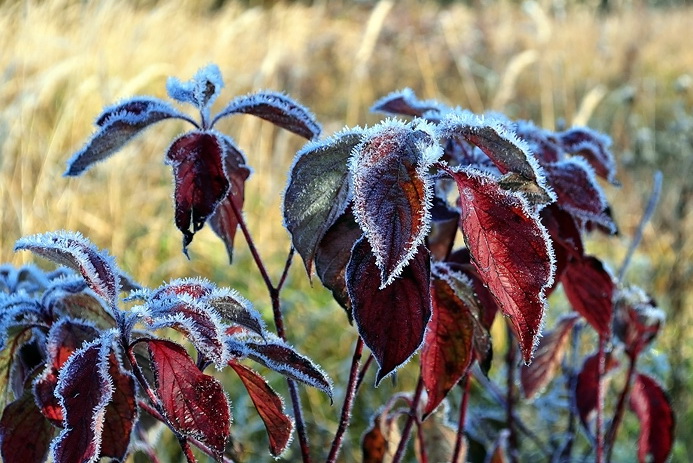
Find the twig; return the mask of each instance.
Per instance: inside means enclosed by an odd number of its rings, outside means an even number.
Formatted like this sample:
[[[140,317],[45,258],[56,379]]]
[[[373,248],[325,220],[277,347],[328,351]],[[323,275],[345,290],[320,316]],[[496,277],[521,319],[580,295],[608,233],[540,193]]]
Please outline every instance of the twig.
[[[514,409],[516,398],[515,376],[517,368],[517,353],[518,349],[516,344],[515,339],[509,324],[506,324],[506,330],[508,342],[508,349],[506,355],[507,380],[506,385],[506,422],[509,433],[508,438],[508,451],[511,463],[517,463],[518,443],[516,431]]]
[[[637,357],[634,355],[629,355],[629,366],[627,374],[626,382],[620,394],[615,413],[605,438],[605,446],[607,450],[606,462],[611,463],[613,447],[617,436],[619,427],[622,421],[625,409],[625,403],[630,393],[634,376],[636,371],[636,365]]]
[[[400,441],[395,454],[391,463],[400,463],[404,455],[406,448],[416,416],[419,403],[423,389],[423,380],[421,375],[420,375],[412,402],[407,420],[403,429]]]
[[[645,227],[652,217],[654,213],[661,194],[662,182],[662,171],[656,171],[653,178],[653,189],[642,217],[632,241],[628,249],[625,257],[618,274],[618,280],[619,282],[623,281],[625,274],[635,251],[643,237]]]
[[[459,384],[462,390],[462,400],[460,406],[457,434],[451,462],[454,463],[458,463],[461,455],[464,437],[464,433],[470,386],[469,375],[468,373],[461,379]]]
[[[603,428],[604,400],[602,388],[602,382],[606,367],[605,353],[606,337],[600,333],[599,339],[598,360],[597,396],[596,425],[595,433],[596,441],[596,463],[602,463],[604,460],[604,449]]]
[[[352,361],[347,388],[341,414],[338,428],[334,438],[330,452],[327,459],[327,463],[335,463],[342,445],[344,434],[349,424],[356,391],[358,376],[358,372],[364,344],[360,335],[357,340]]]
[[[358,390],[363,382],[363,381],[368,370],[374,359],[372,353],[371,353],[364,364],[363,365],[360,372],[359,373],[356,385],[356,390]]]

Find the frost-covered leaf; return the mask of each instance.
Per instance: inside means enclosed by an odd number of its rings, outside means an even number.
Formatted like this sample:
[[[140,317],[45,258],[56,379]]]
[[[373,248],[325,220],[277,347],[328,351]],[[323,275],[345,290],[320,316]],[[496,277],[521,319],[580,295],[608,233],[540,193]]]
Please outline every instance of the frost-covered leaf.
[[[573,327],[578,319],[578,314],[569,314],[560,319],[553,330],[546,332],[540,340],[533,360],[530,365],[526,365],[520,369],[520,378],[525,398],[532,398],[548,384],[552,380],[556,373],[564,355]]]
[[[634,359],[654,340],[664,322],[665,316],[664,312],[658,308],[656,302],[640,288],[636,286],[627,286],[617,290],[614,297],[614,314],[613,331],[617,339],[622,342],[628,355]]]
[[[249,358],[283,375],[311,386],[323,391],[332,399],[332,386],[330,380],[322,370],[308,358],[298,353],[294,349],[277,338],[273,339],[269,336],[271,340],[266,343],[247,342],[243,345],[243,349],[242,353]]]
[[[12,371],[18,355],[22,346],[30,340],[32,336],[31,330],[27,327],[21,326],[8,327],[5,336],[2,348],[0,350],[0,411],[11,399],[11,386],[13,378]]]
[[[386,287],[397,277],[411,260],[428,232],[430,225],[430,210],[433,193],[433,183],[427,171],[429,164],[436,160],[442,153],[434,138],[432,126],[421,124],[415,128],[395,120],[390,120],[368,130],[363,136],[363,140],[354,150],[350,165],[354,186],[354,197],[353,210],[357,221],[364,231],[376,260],[376,265],[380,272],[381,287]]]
[[[493,116],[485,117],[480,117],[468,112],[461,112],[457,111],[448,115],[438,127],[441,137],[449,139],[462,139],[481,149],[493,162],[502,174],[515,173],[536,184],[534,195],[538,198],[543,197],[542,202],[550,202],[554,197],[550,189],[546,184],[543,171],[531,152],[529,146],[512,131],[509,122]]]
[[[76,152],[68,162],[66,176],[76,176],[81,174],[95,163],[104,159],[115,153],[143,130],[153,124],[169,118],[189,119],[170,105],[156,98],[146,97],[136,97],[106,108],[96,120],[98,130],[80,151]]]
[[[243,327],[263,337],[265,330],[265,325],[259,312],[252,308],[252,304],[235,290],[227,289],[215,289],[204,301],[219,314],[225,322],[229,322]]]
[[[195,233],[201,229],[208,218],[215,210],[218,204],[226,197],[230,185],[224,169],[224,160],[227,154],[225,144],[221,138],[214,133],[206,132],[189,132],[176,139],[168,150],[165,162],[173,167],[175,184],[175,224],[183,234],[183,251],[187,253],[187,246],[192,240]]]
[[[177,432],[186,436],[194,437],[210,447],[214,452],[217,459],[221,459],[230,431],[231,414],[228,400],[220,383],[213,377],[202,373],[181,345],[165,340],[148,340],[147,343],[156,384],[155,388],[167,419]]]
[[[363,232],[356,222],[351,210],[349,207],[329,229],[320,242],[315,255],[316,272],[323,285],[332,291],[333,297],[346,311],[350,321],[352,320],[352,306],[348,294],[345,275],[347,265],[351,257],[351,250],[355,242],[363,236]]]
[[[34,402],[34,398],[30,390],[26,390],[20,398],[3,408],[2,417],[0,421],[0,455],[4,463],[27,463],[42,462],[46,460],[50,443],[55,433],[55,429],[50,423],[40,412]]]
[[[476,308],[468,307],[466,303],[446,280],[441,278],[434,278],[431,285],[432,297],[432,316],[427,328],[421,353],[421,374],[428,397],[423,414],[424,418],[438,407],[448,393],[460,380],[465,374],[473,359],[474,319],[472,312]]]
[[[615,232],[616,226],[611,217],[605,213],[608,206],[605,196],[595,177],[594,172],[589,164],[580,157],[574,157],[569,159],[554,163],[544,165],[551,185],[556,195],[558,204],[564,209],[569,212],[580,222],[591,221],[601,225]]]
[[[110,330],[96,340],[84,345],[70,357],[61,370],[55,393],[62,407],[64,429],[51,443],[51,456],[56,463],[86,462],[97,462],[100,454],[104,421],[106,409],[113,395],[112,382],[109,372],[109,357],[113,351],[112,343],[115,332]]]
[[[640,432],[638,442],[638,462],[643,463],[665,463],[673,447],[674,437],[675,418],[671,403],[665,392],[657,382],[649,376],[638,373],[635,377],[630,396],[630,407],[637,415],[640,426]]]
[[[215,289],[215,285],[209,281],[201,278],[183,278],[175,279],[162,285],[158,288],[150,293],[146,292],[142,295],[144,299],[151,303],[157,303],[171,298],[177,296],[188,296],[194,299],[203,299],[210,295]]]
[[[426,113],[439,114],[443,109],[441,104],[434,100],[429,100],[423,101],[418,99],[414,93],[409,87],[405,89],[393,92],[375,102],[371,108],[371,112],[377,112],[389,115],[402,115],[418,117],[424,117]]]
[[[222,118],[235,114],[250,114],[266,120],[276,125],[299,135],[309,140],[316,138],[321,133],[321,128],[310,111],[286,95],[270,91],[262,91],[251,94],[234,98],[215,118],[212,125]]]
[[[547,232],[540,222],[537,214],[530,209],[523,197],[503,190],[490,176],[474,170],[448,171],[457,183],[460,195],[462,213],[460,225],[474,265],[481,278],[495,298],[501,311],[508,316],[518,338],[525,363],[529,362],[538,337],[546,304],[545,291],[553,284],[554,272],[553,252]]]
[[[40,256],[79,271],[84,278],[88,286],[107,303],[112,310],[117,307],[118,299],[118,294],[120,290],[120,274],[113,258],[105,251],[100,251],[87,239],[80,234],[75,232],[60,231],[34,235],[21,238],[15,243],[15,250],[29,250]]]
[[[573,308],[584,317],[597,333],[603,336],[609,336],[612,328],[613,306],[613,297],[615,289],[615,283],[611,275],[598,258],[591,256],[586,256],[581,259],[574,259],[570,260],[566,269],[560,279],[567,297]]]
[[[225,244],[230,264],[232,260],[235,236],[239,225],[239,221],[234,210],[234,206],[240,213],[243,209],[245,187],[245,183],[251,174],[251,170],[246,164],[246,160],[242,154],[228,137],[223,138],[226,145],[225,170],[227,177],[230,182],[230,187],[226,196],[217,206],[212,215],[208,218],[208,222],[213,231],[220,237]]]
[[[167,91],[170,97],[180,102],[192,104],[204,111],[215,101],[224,85],[221,72],[217,65],[211,64],[198,70],[194,77],[187,82],[183,82],[174,77],[169,77],[167,81]]]
[[[616,172],[616,163],[613,155],[610,149],[611,144],[611,140],[608,136],[585,127],[576,127],[557,134],[563,149],[567,152],[576,155],[582,156],[594,169],[598,175],[612,183],[618,183],[615,178]]]
[[[37,404],[42,414],[56,426],[62,426],[64,420],[63,409],[55,393],[59,380],[60,370],[74,352],[80,348],[86,342],[92,341],[98,337],[99,332],[94,326],[76,320],[62,319],[51,327],[47,337],[46,344],[47,355],[46,366],[42,373],[34,379],[33,390]]]
[[[598,353],[594,353],[585,359],[581,370],[577,377],[575,392],[575,402],[581,422],[587,431],[590,432],[589,422],[596,412],[599,380],[599,358]],[[604,370],[605,375],[618,366],[618,361],[610,352],[606,352]],[[602,391],[606,389],[606,380],[604,377],[601,382]]]
[[[292,243],[303,259],[307,271],[310,277],[312,263],[320,242],[330,228],[344,211],[351,198],[350,176],[348,162],[354,147],[360,142],[363,132],[360,128],[340,132],[325,140],[318,142],[311,142],[298,152],[291,168],[288,185],[284,194],[283,205],[284,222],[292,237]]]
[[[275,457],[280,455],[286,448],[290,441],[293,430],[293,423],[290,417],[285,414],[283,401],[279,395],[273,390],[261,376],[249,368],[232,360],[229,364],[239,376],[245,387],[254,405],[264,424],[268,434],[269,440],[270,453]]]
[[[113,396],[106,408],[103,425],[101,449],[100,453],[101,457],[108,457],[123,462],[128,452],[131,434],[137,418],[136,393],[135,382],[133,376],[122,369],[115,354],[110,354],[109,359],[109,371],[113,384]]]
[[[370,246],[366,238],[361,238],[354,246],[351,259],[347,267],[346,278],[349,296],[352,302],[352,310],[359,334],[375,358],[379,366],[376,381],[376,386],[385,377],[410,359],[422,344],[425,330],[431,316],[430,275],[430,256],[425,246],[419,245],[413,260],[404,270],[401,275],[385,288],[380,288],[380,271],[377,266]]]

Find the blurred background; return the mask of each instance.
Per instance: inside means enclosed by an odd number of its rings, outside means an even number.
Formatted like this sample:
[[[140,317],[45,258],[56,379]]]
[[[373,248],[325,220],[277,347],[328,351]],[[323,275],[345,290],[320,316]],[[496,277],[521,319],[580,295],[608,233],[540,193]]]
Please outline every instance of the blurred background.
[[[677,410],[677,439],[673,461],[688,461],[693,433],[693,235],[693,50],[690,39],[693,22],[693,5],[685,1],[593,0],[390,2],[322,0],[299,2],[192,0],[182,2],[39,0],[0,2],[0,260],[21,264],[33,259],[27,253],[13,254],[13,243],[23,235],[58,229],[79,230],[100,247],[109,249],[122,267],[144,285],[155,286],[173,278],[200,275],[237,289],[271,320],[270,300],[239,233],[233,265],[229,267],[223,243],[206,227],[190,245],[190,261],[181,252],[181,235],[173,224],[172,177],[162,158],[173,137],[188,129],[182,121],[157,124],[119,153],[77,178],[63,178],[66,160],[88,139],[100,109],[126,97],[143,94],[164,98],[167,75],[187,80],[204,64],[217,63],[227,82],[216,108],[235,96],[262,89],[282,90],[312,110],[328,135],[345,126],[374,124],[382,118],[369,112],[372,102],[392,91],[410,86],[420,98],[435,99],[479,113],[492,109],[552,129],[584,124],[612,136],[621,187],[604,185],[621,233],[615,237],[592,235],[588,248],[618,270],[651,193],[654,171],[663,171],[663,196],[625,277],[627,281],[644,287],[667,314],[667,323],[641,367],[661,379]],[[335,406],[317,391],[305,390],[303,400],[316,456],[323,456],[336,428],[356,333],[344,314],[317,280],[311,286],[297,257],[282,297],[289,337],[303,353],[319,362],[335,382]],[[281,223],[280,204],[289,164],[304,140],[252,116],[235,116],[216,126],[234,138],[255,170],[247,185],[245,215],[273,278],[278,278],[289,248],[289,237]],[[343,461],[359,461],[359,439],[370,417],[394,391],[412,389],[417,368],[402,369],[396,385],[387,380],[375,391],[371,371],[357,399],[352,428],[342,453]],[[271,461],[262,426],[237,380],[227,380],[235,418],[234,443],[241,461]],[[630,416],[615,450],[615,461],[633,461],[638,422]],[[561,299],[551,305],[548,324],[567,307]],[[162,452],[162,462],[180,459],[175,445]],[[268,374],[273,385],[287,398],[284,379]],[[282,460],[297,459],[295,444]],[[548,442],[550,432],[533,422]],[[493,337],[501,359],[503,341]]]

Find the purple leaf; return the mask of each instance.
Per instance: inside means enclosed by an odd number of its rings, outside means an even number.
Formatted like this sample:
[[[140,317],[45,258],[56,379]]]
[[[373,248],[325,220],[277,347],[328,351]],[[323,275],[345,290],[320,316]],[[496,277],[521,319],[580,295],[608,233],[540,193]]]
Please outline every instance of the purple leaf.
[[[460,195],[462,213],[460,225],[474,265],[480,277],[493,295],[501,311],[508,316],[518,338],[525,363],[529,362],[536,344],[546,304],[545,291],[551,286],[554,276],[554,258],[548,235],[535,213],[520,195],[504,191],[489,175],[469,169],[456,171],[449,171],[457,183]]]
[[[195,233],[201,229],[208,218],[215,210],[217,206],[227,195],[229,188],[229,184],[224,167],[224,159],[227,154],[224,142],[220,137],[212,133],[204,132],[189,132],[176,139],[168,150],[165,161],[173,167],[175,183],[175,224],[183,234],[183,251],[187,254],[187,246],[192,240]]]
[[[51,445],[52,458],[56,463],[85,462],[97,462],[100,454],[102,434],[106,409],[113,395],[113,384],[109,372],[109,357],[112,352],[112,342],[116,332],[110,331],[105,333],[98,339],[85,345],[73,354],[61,369],[56,394],[62,407],[64,429]]]
[[[664,312],[657,307],[656,302],[637,286],[627,286],[616,291],[614,298],[614,320],[613,324],[614,336],[624,344],[627,355],[634,360],[648,346],[652,343],[664,322]]]
[[[165,340],[147,340],[156,386],[156,391],[167,419],[177,432],[186,436],[193,436],[214,450],[216,459],[221,460],[230,431],[231,414],[228,400],[220,383],[213,377],[202,373],[181,345]]]
[[[238,228],[239,222],[237,215],[234,211],[234,206],[239,213],[243,210],[245,186],[245,183],[251,174],[251,169],[246,166],[246,162],[244,156],[228,138],[224,137],[223,139],[226,145],[225,170],[227,177],[230,182],[230,187],[226,196],[217,206],[214,212],[208,219],[211,228],[222,240],[225,244],[230,264],[232,260],[235,236]]]
[[[535,184],[534,193],[539,202],[549,202],[555,198],[546,183],[543,171],[531,152],[528,145],[511,131],[509,122],[499,118],[487,117],[482,118],[469,112],[455,112],[445,118],[439,127],[439,131],[442,137],[452,139],[462,139],[480,148],[493,162],[498,168],[502,174],[515,173]]]
[[[203,301],[221,316],[222,320],[241,326],[261,336],[264,336],[265,330],[265,325],[259,312],[255,310],[250,302],[233,289],[216,289]]]
[[[380,271],[381,288],[388,286],[402,271],[413,257],[429,230],[433,183],[427,172],[428,166],[442,153],[431,133],[433,128],[422,123],[415,129],[399,121],[389,120],[364,133],[363,142],[356,147],[350,164],[354,185],[354,199],[353,210],[357,221],[363,230],[372,248],[377,267]]]
[[[420,101],[409,87],[405,89],[393,92],[375,102],[371,108],[371,112],[377,112],[389,115],[402,115],[418,117],[424,117],[425,114],[430,113],[437,115],[443,110],[442,105],[434,100]]]
[[[597,182],[592,167],[579,157],[574,157],[567,160],[544,165],[551,185],[556,195],[558,204],[581,222],[591,221],[610,229],[612,233],[616,231],[616,226],[611,217],[605,213],[608,204],[601,188]]]
[[[74,321],[67,319],[62,319],[51,327],[47,337],[46,346],[47,353],[46,366],[43,372],[34,380],[33,389],[37,404],[42,414],[56,426],[62,426],[64,420],[63,409],[55,393],[59,378],[60,370],[76,350],[82,347],[85,342],[90,342],[98,337],[99,332],[94,326],[78,321]]]
[[[182,82],[174,77],[169,77],[167,81],[167,91],[170,97],[180,102],[193,104],[201,110],[206,111],[215,101],[224,85],[222,76],[218,66],[211,64],[198,70],[194,77],[190,81]]]
[[[106,408],[102,434],[101,457],[108,457],[120,461],[124,461],[130,442],[131,433],[137,419],[136,393],[134,377],[122,369],[115,354],[110,354],[109,359],[109,373],[113,382],[113,396]]]
[[[4,407],[0,421],[0,455],[5,463],[27,463],[42,462],[46,460],[50,443],[55,433],[55,429],[50,423],[40,412],[34,402],[34,398],[30,390],[26,390],[22,397]]]
[[[597,406],[597,402],[599,378],[599,355],[595,353],[585,359],[582,369],[577,377],[575,392],[575,402],[582,424],[589,433],[590,429],[589,424],[590,419],[595,413]],[[605,363],[604,372],[605,374],[617,367],[619,363],[608,351],[605,355]],[[601,384],[602,389],[606,389],[606,381],[603,377]]]
[[[574,259],[570,260],[566,269],[561,277],[561,282],[567,297],[573,308],[584,317],[600,336],[609,336],[612,328],[613,306],[613,296],[615,288],[615,283],[612,276],[604,267],[602,263],[597,257],[586,256],[581,259]]]
[[[108,255],[106,251],[100,251],[87,239],[77,232],[58,231],[24,237],[16,241],[15,250],[29,250],[40,256],[79,271],[84,278],[88,286],[107,303],[110,309],[115,310],[117,306],[120,287],[120,276],[119,271],[112,257]]]
[[[76,176],[81,174],[95,163],[104,159],[115,153],[143,130],[153,124],[166,119],[176,118],[190,121],[187,116],[181,113],[168,104],[156,98],[144,97],[139,97],[128,100],[105,109],[97,119],[96,124],[100,128],[79,152],[74,154],[68,162],[66,176]]]
[[[243,354],[249,358],[281,374],[323,391],[332,399],[332,386],[330,381],[324,372],[308,358],[297,353],[294,349],[277,338],[273,340],[271,335],[267,334],[271,341],[267,343],[260,343],[246,342],[243,347]]]
[[[598,175],[612,183],[617,184],[616,177],[616,164],[613,155],[610,150],[611,140],[608,136],[585,127],[576,127],[560,133],[559,132],[558,137],[563,148],[567,152],[576,155],[582,156],[594,169]]]
[[[293,429],[293,421],[284,413],[284,405],[281,398],[267,383],[261,376],[249,368],[232,360],[229,364],[239,376],[263,422],[268,433],[270,452],[275,457],[279,456],[286,448],[289,444]]]
[[[250,114],[266,120],[276,125],[299,135],[309,140],[316,138],[321,133],[321,128],[309,110],[284,94],[268,91],[265,91],[238,97],[233,100],[213,119],[212,126],[220,119],[235,114]]]
[[[207,297],[213,292],[215,288],[214,284],[205,279],[197,278],[181,278],[162,285],[151,293],[144,297],[151,303],[156,303],[173,297],[186,295],[194,299],[201,299]]]
[[[432,281],[432,309],[433,313],[427,329],[421,353],[421,373],[428,398],[423,414],[424,418],[438,407],[448,393],[460,380],[465,374],[473,359],[474,323],[473,310],[478,312],[478,308],[469,306],[470,301],[463,300],[447,280],[435,277]]]
[[[524,396],[531,399],[551,381],[555,375],[561,362],[570,337],[573,327],[579,318],[577,314],[570,314],[563,317],[557,322],[556,326],[552,331],[546,332],[540,340],[532,363],[520,369],[520,377]]]
[[[637,373],[630,395],[630,407],[637,415],[640,426],[640,433],[638,441],[638,462],[643,463],[647,462],[656,463],[665,463],[671,451],[674,441],[675,416],[669,399],[659,384],[649,376]]]
[[[410,359],[422,344],[425,330],[431,316],[430,275],[430,256],[424,245],[420,245],[410,265],[405,268],[400,277],[384,288],[380,288],[379,270],[369,244],[365,238],[361,238],[354,246],[351,259],[347,268],[347,286],[352,305],[353,314],[359,334],[374,356],[380,367],[376,379],[376,385],[385,377]]]
[[[351,199],[350,174],[348,167],[348,161],[353,149],[361,140],[363,131],[359,129],[341,131],[329,139],[319,142],[311,142],[298,152],[291,168],[288,185],[284,195],[283,206],[284,223],[292,236],[292,243],[303,259],[307,272],[310,276],[312,263],[320,242],[330,228],[344,211]]]

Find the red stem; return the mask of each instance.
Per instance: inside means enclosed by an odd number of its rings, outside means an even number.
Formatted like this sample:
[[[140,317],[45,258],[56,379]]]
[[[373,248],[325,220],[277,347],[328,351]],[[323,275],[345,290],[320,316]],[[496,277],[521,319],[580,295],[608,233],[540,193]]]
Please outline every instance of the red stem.
[[[289,268],[291,264],[294,251],[292,246],[289,252],[279,283],[276,287],[273,285],[244,220],[242,213],[233,201],[228,201],[231,205],[239,225],[244,235],[246,242],[269,293],[272,304],[274,321],[277,333],[282,340],[286,340],[279,295],[282,287],[287,277]],[[297,386],[294,380],[287,378],[287,383],[291,398],[295,424],[302,456],[303,463],[310,463],[310,450],[303,413]]]
[[[462,400],[460,407],[458,427],[455,445],[451,461],[453,463],[458,463],[461,455],[464,438],[464,433],[469,394],[470,387],[470,383],[468,374],[464,374],[466,375],[461,379],[460,384],[462,391]]]
[[[422,426],[418,425],[417,428],[417,438],[419,442],[420,454],[420,458],[419,463],[428,463],[428,459],[426,450],[425,445],[425,439]]]
[[[629,365],[627,375],[626,382],[620,394],[613,420],[607,432],[604,444],[607,450],[607,455],[606,459],[607,463],[610,463],[612,458],[612,452],[619,428],[622,421],[625,409],[625,404],[631,390],[633,380],[636,370],[636,363],[637,359],[636,355],[629,355]]]
[[[506,355],[507,380],[506,387],[506,423],[509,431],[508,442],[508,452],[511,462],[518,463],[517,455],[518,445],[515,422],[515,412],[514,412],[516,397],[515,377],[517,362],[517,354],[518,350],[513,333],[508,323],[507,328],[508,349]]]
[[[404,455],[410,436],[412,427],[416,418],[418,406],[423,390],[423,380],[421,375],[420,375],[412,402],[407,420],[403,429],[401,439],[395,454],[391,463],[400,463]]]
[[[603,419],[603,413],[604,401],[602,387],[602,380],[605,373],[605,351],[606,337],[600,334],[599,339],[598,362],[597,395],[596,426],[595,435],[596,433],[596,463],[603,463],[604,459]]]
[[[187,463],[197,463],[197,461],[193,453],[189,443],[186,437],[179,437],[179,442],[186,458]]]
[[[368,370],[374,359],[373,355],[371,353],[364,364],[359,373],[356,385],[356,390],[358,390],[362,383]]]
[[[358,376],[358,372],[364,344],[362,338],[358,337],[355,348],[351,366],[345,398],[341,413],[339,426],[335,435],[330,452],[327,459],[327,463],[335,463],[342,445],[345,432],[350,422],[352,406],[355,396]]]

